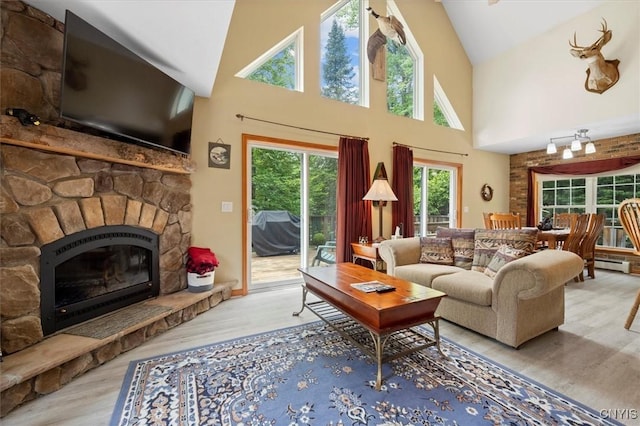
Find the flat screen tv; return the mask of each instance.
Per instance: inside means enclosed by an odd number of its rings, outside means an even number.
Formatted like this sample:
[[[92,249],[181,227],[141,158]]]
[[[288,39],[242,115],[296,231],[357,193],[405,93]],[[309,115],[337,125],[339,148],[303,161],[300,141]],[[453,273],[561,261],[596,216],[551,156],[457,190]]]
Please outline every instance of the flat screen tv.
[[[108,134],[121,141],[137,143],[171,150],[183,154],[189,154],[190,146],[194,92],[167,75],[78,16],[67,10],[65,20],[64,54],[62,73],[60,114],[62,118]]]

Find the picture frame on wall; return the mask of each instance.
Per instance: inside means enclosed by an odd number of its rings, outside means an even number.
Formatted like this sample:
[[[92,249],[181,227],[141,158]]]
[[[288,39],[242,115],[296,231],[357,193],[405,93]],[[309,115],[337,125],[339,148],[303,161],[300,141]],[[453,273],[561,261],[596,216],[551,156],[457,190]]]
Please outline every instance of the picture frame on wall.
[[[220,142],[209,142],[208,155],[208,166],[215,168],[230,169],[230,160],[231,146]]]

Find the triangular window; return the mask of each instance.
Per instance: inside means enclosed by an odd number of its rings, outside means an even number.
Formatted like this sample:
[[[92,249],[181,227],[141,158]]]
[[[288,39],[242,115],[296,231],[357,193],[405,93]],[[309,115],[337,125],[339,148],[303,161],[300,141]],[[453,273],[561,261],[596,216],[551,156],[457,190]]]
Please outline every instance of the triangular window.
[[[292,90],[303,91],[303,80],[302,76],[303,72],[302,49],[303,29],[301,28],[270,49],[243,69],[236,74],[237,77],[244,78],[286,88]]]
[[[434,74],[433,81],[434,90],[433,113],[433,117],[434,123],[446,127],[454,128],[460,130],[465,130],[461,122],[449,100],[435,75]]]

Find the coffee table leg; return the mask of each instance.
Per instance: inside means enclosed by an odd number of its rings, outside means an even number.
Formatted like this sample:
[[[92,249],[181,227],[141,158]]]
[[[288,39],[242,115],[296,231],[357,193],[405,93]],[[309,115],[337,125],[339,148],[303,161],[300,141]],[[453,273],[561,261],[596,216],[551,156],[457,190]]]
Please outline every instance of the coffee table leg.
[[[383,339],[381,339],[381,336],[369,331],[370,335],[372,338],[374,345],[377,367],[377,375],[375,388],[377,391],[381,391],[382,377],[382,369],[384,346],[389,336],[387,336]]]
[[[442,352],[440,344],[439,325],[439,318],[437,318],[432,321],[428,323],[432,328],[434,332],[434,338],[436,345],[436,347],[441,356],[447,358],[447,356]]]
[[[303,291],[302,296],[302,306],[300,310],[301,311],[293,312],[292,316],[299,316],[302,312],[306,306],[306,298],[308,290],[307,290],[306,286],[303,285],[302,287]]]

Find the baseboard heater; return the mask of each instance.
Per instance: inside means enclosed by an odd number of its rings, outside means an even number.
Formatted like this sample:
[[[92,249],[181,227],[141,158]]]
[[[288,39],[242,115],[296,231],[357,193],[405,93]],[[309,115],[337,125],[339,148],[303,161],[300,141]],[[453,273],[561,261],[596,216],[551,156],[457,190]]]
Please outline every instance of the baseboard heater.
[[[595,266],[596,268],[609,270],[618,271],[628,274],[630,273],[630,262],[626,261],[607,259],[595,259]]]

